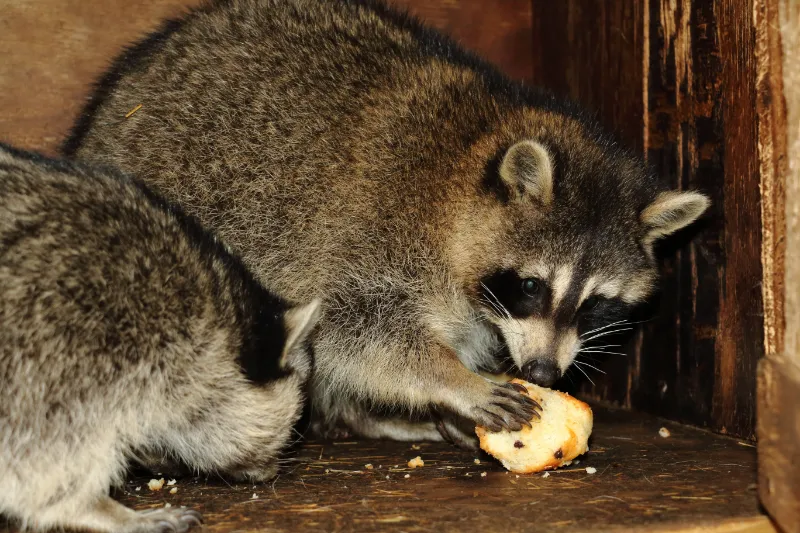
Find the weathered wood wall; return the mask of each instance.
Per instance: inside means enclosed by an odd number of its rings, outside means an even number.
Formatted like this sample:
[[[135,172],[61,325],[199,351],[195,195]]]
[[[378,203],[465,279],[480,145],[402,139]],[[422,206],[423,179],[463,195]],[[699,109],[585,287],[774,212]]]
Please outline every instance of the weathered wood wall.
[[[766,342],[771,348],[759,365],[758,402],[758,420],[759,494],[766,509],[786,533],[800,533],[800,386],[800,288],[800,155],[800,21],[800,5],[797,1],[782,0],[778,2],[757,0],[757,16],[760,96],[763,103],[760,141],[762,166],[765,170],[762,188],[765,192],[765,243],[765,273],[776,271],[777,275],[765,276],[765,303],[773,299],[779,302],[785,295],[785,305],[774,306],[781,321],[775,328],[767,328]],[[780,336],[782,323],[786,324],[785,332]]]
[[[782,337],[781,233],[782,191],[774,177],[781,162],[763,157],[771,145],[769,122],[774,110],[762,81],[758,82],[753,2],[769,3],[775,0],[493,0],[394,0],[494,61],[514,77],[538,83],[568,95],[594,109],[621,139],[646,155],[655,170],[674,186],[701,188],[714,198],[712,211],[701,226],[666,244],[663,289],[655,319],[646,323],[630,348],[630,355],[605,361],[606,376],[592,376],[597,386],[584,388],[585,394],[746,438],[754,435],[756,361],[764,354],[764,338],[770,352],[778,349]],[[35,3],[0,0],[0,139],[26,147],[53,152],[76,115],[94,79],[126,42],[199,0],[105,0],[88,4],[80,0],[40,0]],[[765,178],[765,202],[759,205],[760,176]],[[767,222],[763,248],[760,222],[762,208]],[[762,247],[766,274],[762,300]]]

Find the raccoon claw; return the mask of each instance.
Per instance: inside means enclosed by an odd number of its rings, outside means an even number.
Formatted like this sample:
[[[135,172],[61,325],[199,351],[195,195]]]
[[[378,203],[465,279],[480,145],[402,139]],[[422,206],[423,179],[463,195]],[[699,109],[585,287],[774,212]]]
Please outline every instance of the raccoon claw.
[[[540,410],[542,409],[541,405],[536,401],[532,398],[527,395],[528,393],[527,389],[522,385],[517,383],[513,383],[509,382],[501,387],[514,390],[523,393],[523,397],[525,398],[526,402]],[[536,413],[538,419],[540,414]]]
[[[502,385],[503,387],[515,390],[522,393],[527,393],[527,389],[522,385],[518,383],[509,382],[508,384]]]
[[[506,429],[512,431],[519,431],[525,426],[531,427],[530,419],[540,416],[536,409],[541,409],[538,403],[518,392],[514,387],[502,386],[494,386],[490,393],[490,400],[482,406],[478,406],[473,418],[476,424],[482,426],[494,432]]]

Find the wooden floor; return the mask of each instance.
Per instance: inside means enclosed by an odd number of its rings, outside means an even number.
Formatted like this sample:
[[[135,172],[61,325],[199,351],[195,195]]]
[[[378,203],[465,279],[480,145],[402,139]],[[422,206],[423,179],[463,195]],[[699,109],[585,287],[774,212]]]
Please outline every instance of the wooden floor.
[[[768,521],[760,513],[756,497],[756,453],[751,444],[639,415],[596,408],[594,433],[590,453],[576,464],[545,477],[541,474],[519,476],[508,473],[491,458],[437,443],[402,443],[375,441],[306,442],[292,463],[274,483],[257,485],[229,484],[214,478],[183,478],[173,485],[152,493],[146,484],[152,476],[131,478],[117,496],[124,504],[140,509],[169,505],[191,507],[203,512],[208,532],[356,531],[462,531],[466,532],[651,530],[678,531],[772,531]],[[410,470],[405,463],[419,454],[425,462],[424,467]],[[657,430],[664,425],[672,434],[669,438],[660,437]],[[596,468],[596,474],[587,474],[586,467]]]

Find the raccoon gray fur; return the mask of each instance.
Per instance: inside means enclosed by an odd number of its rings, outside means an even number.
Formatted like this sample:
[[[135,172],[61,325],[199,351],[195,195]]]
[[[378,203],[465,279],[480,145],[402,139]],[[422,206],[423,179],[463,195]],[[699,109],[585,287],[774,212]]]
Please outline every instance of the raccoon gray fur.
[[[311,395],[318,429],[331,431],[342,425],[364,436],[409,439],[453,437],[447,426],[429,419],[428,413],[493,428],[519,429],[536,411],[516,390],[489,382],[474,371],[492,367],[504,348],[528,380],[548,386],[570,366],[586,332],[617,322],[652,292],[657,274],[652,242],[693,222],[709,204],[700,193],[663,191],[641,161],[622,148],[582,111],[548,94],[505,79],[497,70],[424,25],[377,2],[354,0],[228,0],[203,6],[181,20],[172,21],[117,59],[63,147],[67,155],[117,164],[138,174],[227,240],[259,278],[267,275],[276,291],[291,299],[321,298],[325,311],[314,346],[316,366]],[[125,114],[139,104],[143,106],[127,120]]]
[[[109,498],[109,487],[121,482],[130,458],[166,456],[197,470],[251,480],[267,480],[275,475],[278,455],[288,442],[303,405],[303,389],[312,364],[305,340],[317,317],[318,303],[293,308],[258,285],[239,261],[197,223],[135,181],[113,172],[55,161],[0,145],[0,446],[0,511],[32,529],[75,528],[109,532],[182,531],[199,521],[199,513],[179,507],[138,513]]]

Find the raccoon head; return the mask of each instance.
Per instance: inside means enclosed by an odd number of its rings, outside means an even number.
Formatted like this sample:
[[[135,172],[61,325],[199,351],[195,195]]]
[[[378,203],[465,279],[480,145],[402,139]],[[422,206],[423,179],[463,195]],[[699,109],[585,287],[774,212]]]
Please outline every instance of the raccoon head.
[[[611,147],[588,143],[582,150],[557,148],[568,144],[562,139],[541,138],[516,141],[507,148],[499,150],[482,183],[484,201],[479,207],[471,206],[459,232],[458,261],[468,261],[470,268],[461,268],[462,281],[481,314],[501,332],[513,360],[528,381],[547,387],[565,373],[582,347],[608,334],[631,327],[624,321],[633,307],[648,298],[658,277],[653,251],[653,242],[694,222],[709,206],[708,198],[696,192],[658,192],[656,182],[639,160]]]

